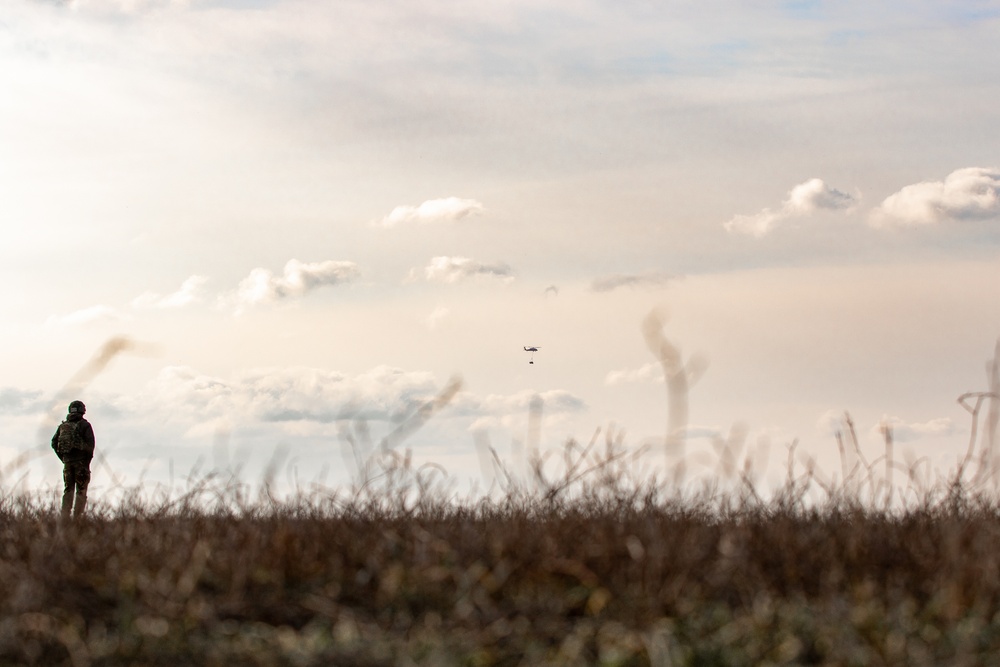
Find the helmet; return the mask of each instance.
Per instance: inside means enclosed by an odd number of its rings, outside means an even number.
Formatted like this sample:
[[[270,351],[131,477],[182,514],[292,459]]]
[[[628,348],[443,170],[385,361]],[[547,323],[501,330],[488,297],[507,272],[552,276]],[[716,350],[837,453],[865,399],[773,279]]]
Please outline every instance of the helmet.
[[[69,404],[68,409],[68,413],[71,414],[77,413],[82,415],[86,412],[86,408],[83,402],[78,400],[74,400]]]

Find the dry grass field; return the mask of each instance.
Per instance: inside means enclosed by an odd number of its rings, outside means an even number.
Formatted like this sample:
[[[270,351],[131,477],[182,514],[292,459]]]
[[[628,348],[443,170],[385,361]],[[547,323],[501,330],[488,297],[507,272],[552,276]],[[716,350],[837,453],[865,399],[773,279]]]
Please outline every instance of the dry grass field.
[[[355,488],[352,493],[318,492],[279,503],[263,493],[254,498],[208,478],[182,498],[154,503],[136,497],[113,507],[97,502],[88,519],[63,525],[54,506],[22,496],[6,496],[0,504],[0,664],[133,665],[962,665],[989,664],[1000,648],[1000,502],[952,481],[898,495],[895,507],[877,507],[887,487],[874,481],[875,462],[833,490],[802,466],[792,466],[786,486],[762,500],[747,483],[724,494],[710,486],[668,495],[665,484],[625,482],[611,442],[599,455],[581,450],[560,478],[509,490],[502,498],[462,503],[446,498],[392,456],[377,483]]]

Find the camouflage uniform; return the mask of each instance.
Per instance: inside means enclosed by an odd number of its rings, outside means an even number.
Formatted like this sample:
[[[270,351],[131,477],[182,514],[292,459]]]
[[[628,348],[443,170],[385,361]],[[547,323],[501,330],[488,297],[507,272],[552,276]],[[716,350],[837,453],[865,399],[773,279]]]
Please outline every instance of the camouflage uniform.
[[[82,516],[86,506],[88,486],[91,478],[90,465],[95,450],[95,438],[92,426],[83,416],[86,407],[80,402],[75,400],[70,406],[66,420],[61,423],[52,438],[51,446],[64,465],[63,475],[64,487],[61,510],[64,518],[69,517],[71,509],[74,517]]]

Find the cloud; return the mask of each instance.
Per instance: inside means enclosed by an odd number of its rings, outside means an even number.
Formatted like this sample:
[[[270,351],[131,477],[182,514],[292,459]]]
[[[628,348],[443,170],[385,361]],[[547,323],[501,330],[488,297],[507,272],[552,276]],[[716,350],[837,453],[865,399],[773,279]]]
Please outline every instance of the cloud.
[[[425,201],[418,206],[403,205],[396,208],[381,220],[372,222],[373,226],[389,228],[402,224],[452,222],[481,213],[484,206],[476,200],[449,197]]]
[[[542,392],[525,390],[511,395],[492,394],[482,397],[462,392],[456,399],[454,409],[456,414],[475,418],[469,429],[474,430],[496,427],[509,427],[521,426],[532,407],[534,401],[541,399],[542,413],[546,424],[555,423],[572,414],[584,412],[587,408],[586,402],[571,392],[563,390],[550,390]]]
[[[67,327],[80,326],[104,322],[122,321],[129,318],[115,308],[101,304],[78,310],[66,315],[61,316],[53,315],[46,319],[46,327]]]
[[[605,378],[605,384],[609,386],[615,386],[628,383],[644,382],[652,382],[661,383],[665,380],[660,362],[651,362],[635,369],[628,369],[609,372]]]
[[[684,431],[684,437],[691,439],[714,439],[724,437],[725,433],[724,429],[717,426],[695,425],[689,425]]]
[[[435,329],[438,323],[444,318],[450,314],[450,310],[444,306],[439,306],[425,319],[425,323],[428,329],[431,330]]]
[[[552,413],[573,413],[582,411],[586,409],[586,403],[579,397],[566,390],[551,390],[540,392],[525,390],[511,395],[489,395],[478,402],[479,412],[495,415],[505,415],[511,413],[519,413],[528,411],[536,398],[541,399],[544,411]]]
[[[155,405],[158,410],[200,421],[230,417],[259,422],[283,422],[306,421],[328,423],[343,419],[364,419],[394,421],[411,412],[437,393],[439,386],[432,374],[425,372],[409,372],[386,366],[379,366],[365,373],[352,376],[336,371],[306,367],[264,368],[247,370],[229,379],[203,374],[190,367],[165,367],[142,394],[137,405]]]
[[[0,414],[24,415],[33,413],[44,414],[50,406],[43,396],[42,391],[25,390],[9,387],[0,388]]]
[[[871,432],[881,438],[882,434],[882,423],[891,427],[894,441],[901,442],[912,441],[927,437],[948,436],[958,432],[951,418],[939,418],[924,422],[907,423],[898,417],[892,416],[885,416],[881,422],[872,427]]]
[[[817,430],[824,435],[833,436],[845,430],[845,424],[844,420],[845,414],[843,410],[837,410],[831,409],[821,414],[817,420],[816,425]]]
[[[320,287],[336,285],[350,282],[361,274],[357,266],[354,262],[332,260],[312,263],[304,263],[292,258],[286,264],[282,275],[276,276],[269,270],[262,268],[256,268],[240,283],[235,295],[235,299],[239,306],[252,306],[302,296]]]
[[[205,276],[193,275],[185,280],[177,291],[164,296],[157,293],[148,291],[133,300],[131,304],[133,308],[142,309],[157,309],[178,308],[200,301],[202,288],[208,280]]]
[[[658,287],[678,278],[676,275],[663,272],[647,272],[640,274],[616,274],[595,279],[591,285],[591,291],[598,292],[611,291],[621,287]]]
[[[899,442],[907,442],[929,437],[948,436],[959,432],[951,418],[938,418],[923,422],[906,422],[897,416],[884,416],[881,421],[870,428],[869,432],[879,440],[883,439],[882,430],[883,423],[891,427],[894,441]],[[824,434],[831,435],[846,431],[845,415],[844,411],[830,410],[820,416],[817,422],[817,428]]]
[[[790,191],[789,196],[783,206],[794,213],[805,215],[821,210],[839,211],[848,209],[856,203],[856,199],[851,195],[829,187],[821,179],[815,178],[796,186]]]
[[[424,279],[428,282],[453,283],[482,276],[500,279],[505,282],[513,281],[513,273],[511,267],[503,263],[484,264],[469,258],[440,256],[431,259],[429,263],[423,270]],[[412,269],[406,282],[412,282],[420,278],[418,269]]]
[[[62,0],[65,4],[73,10],[100,13],[124,13],[129,14],[151,9],[156,9],[173,6],[184,7],[189,4],[191,0]]]
[[[730,233],[740,233],[760,237],[768,233],[778,224],[789,219],[808,216],[820,211],[848,211],[858,202],[854,196],[832,188],[819,178],[813,178],[794,187],[778,211],[767,208],[763,209],[760,213],[753,215],[737,215],[723,225]]]
[[[942,181],[931,182],[927,181],[907,186],[888,197],[870,213],[869,220],[874,227],[900,227],[938,224],[953,221],[967,221],[988,219],[1000,217],[1000,169],[971,167],[954,171]]]
[[[337,371],[307,367],[265,368],[249,369],[230,378],[207,375],[189,367],[166,367],[140,393],[120,398],[122,411],[152,419],[154,414],[164,420],[182,424],[188,431],[198,425],[230,420],[249,429],[253,423],[290,424],[305,422],[324,424],[357,419],[397,423],[438,394],[443,384],[430,372],[405,370],[382,365],[363,373],[352,375]],[[479,396],[468,392],[459,393],[441,416],[471,420],[525,415],[534,396],[542,397],[546,414],[552,416],[581,412],[587,408],[584,401],[568,391],[554,390],[538,393],[526,390],[515,394]],[[6,395],[0,390],[0,408]]]

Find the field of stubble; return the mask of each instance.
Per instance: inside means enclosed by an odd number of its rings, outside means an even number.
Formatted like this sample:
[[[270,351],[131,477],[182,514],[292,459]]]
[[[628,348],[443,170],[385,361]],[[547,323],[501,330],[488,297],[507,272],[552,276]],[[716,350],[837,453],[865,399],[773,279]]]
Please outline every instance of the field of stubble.
[[[10,495],[0,503],[0,663],[46,665],[768,665],[987,665],[1000,647],[1000,502],[954,483],[899,495],[893,509],[875,507],[886,487],[860,477],[838,489],[818,487],[814,473],[799,469],[781,490],[764,501],[746,484],[725,494],[709,488],[668,495],[663,484],[622,484],[607,458],[591,474],[475,502],[444,501],[426,486],[370,487],[350,494],[321,493],[282,502],[215,491],[213,502],[205,502],[207,487],[172,502],[127,501],[113,507],[96,503],[89,519],[63,524],[53,504]]]

